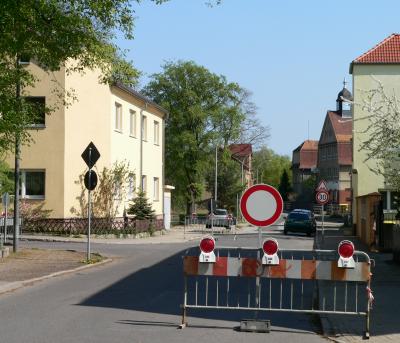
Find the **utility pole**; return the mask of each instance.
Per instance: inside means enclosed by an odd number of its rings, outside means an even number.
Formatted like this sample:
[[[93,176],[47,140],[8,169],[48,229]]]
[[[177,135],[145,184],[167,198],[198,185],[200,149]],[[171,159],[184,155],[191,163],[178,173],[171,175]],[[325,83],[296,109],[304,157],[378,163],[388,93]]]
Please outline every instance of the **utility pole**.
[[[15,134],[15,159],[14,182],[15,195],[14,198],[14,223],[13,246],[13,251],[14,253],[18,251],[18,247],[19,231],[20,230],[19,223],[20,211],[19,207],[20,193],[20,148],[20,133],[18,130]],[[19,102],[20,102],[20,75],[19,71],[20,67],[19,62],[19,54],[16,57],[16,66],[18,77],[17,75],[16,94],[16,98],[17,108],[19,112],[21,110]]]

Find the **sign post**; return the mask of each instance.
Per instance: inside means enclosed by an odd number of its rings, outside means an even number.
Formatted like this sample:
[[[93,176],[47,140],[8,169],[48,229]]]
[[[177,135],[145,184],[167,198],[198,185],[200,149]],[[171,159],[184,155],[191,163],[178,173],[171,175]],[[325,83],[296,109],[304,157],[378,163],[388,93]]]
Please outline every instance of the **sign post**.
[[[8,212],[8,208],[10,200],[10,198],[9,193],[5,192],[7,193],[3,193],[2,198],[2,203],[4,210],[4,231],[2,236],[1,237],[1,242],[0,240],[1,248],[2,249],[5,242],[6,244],[7,238],[7,228]]]
[[[88,190],[88,221],[87,244],[87,262],[89,262],[91,258],[90,246],[91,224],[91,191],[94,190],[97,184],[97,175],[92,169],[92,168],[100,157],[100,154],[93,142],[90,142],[86,149],[84,151],[81,156],[89,168],[88,172],[85,174],[84,181],[85,185]]]
[[[240,201],[240,206],[242,215],[247,222],[258,227],[258,233],[259,247],[263,247],[262,236],[262,228],[272,225],[278,220],[282,213],[283,209],[283,201],[279,192],[272,186],[265,184],[257,184],[247,189],[243,194]],[[260,301],[259,297],[260,291],[260,277],[256,276],[256,306],[258,306]],[[275,260],[271,260],[269,264],[273,265]],[[258,251],[258,260],[260,257],[260,251]]]
[[[322,240],[324,240],[324,206],[329,200],[329,194],[327,190],[318,190],[318,188],[317,187],[316,200],[321,206],[322,208]]]

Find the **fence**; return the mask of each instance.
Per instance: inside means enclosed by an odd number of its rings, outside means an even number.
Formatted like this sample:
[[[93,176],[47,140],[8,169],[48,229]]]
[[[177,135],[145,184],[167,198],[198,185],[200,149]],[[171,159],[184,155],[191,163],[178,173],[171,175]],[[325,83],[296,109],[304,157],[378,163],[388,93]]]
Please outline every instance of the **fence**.
[[[221,218],[215,218],[205,215],[201,216],[195,215],[197,216],[186,216],[184,223],[184,233],[188,231],[195,231],[203,233],[209,232],[214,233],[218,232],[222,234],[231,232],[232,228],[234,231],[236,228],[236,218],[231,218],[227,219]]]
[[[240,310],[261,311],[278,311],[308,313],[331,313],[345,315],[357,315],[365,317],[365,334],[369,337],[370,303],[368,297],[360,295],[362,290],[365,295],[365,289],[370,287],[370,258],[366,253],[357,251],[354,253],[355,269],[344,269],[337,266],[338,255],[336,251],[320,250],[311,251],[295,250],[279,251],[280,260],[277,266],[263,266],[261,260],[262,250],[252,248],[218,248],[216,252],[216,263],[199,263],[198,254],[187,254],[183,258],[184,286],[182,322],[181,328],[186,326],[188,309]],[[317,294],[317,282],[324,282],[331,296],[323,295],[319,304]]]
[[[128,217],[120,217],[118,218],[91,218],[91,233],[99,235],[104,234],[135,234],[150,231],[150,230],[159,231],[164,228],[164,219],[144,220],[140,220]],[[37,232],[44,233],[66,235],[76,235],[87,234],[88,224],[88,218],[47,218],[43,219],[24,219],[23,232],[28,233],[33,233]]]
[[[11,218],[7,218],[7,220],[6,221],[4,217],[0,217],[0,244],[7,243],[8,241],[14,233],[14,220],[11,216]],[[19,220],[19,234],[21,234],[21,229],[23,222],[21,217]]]

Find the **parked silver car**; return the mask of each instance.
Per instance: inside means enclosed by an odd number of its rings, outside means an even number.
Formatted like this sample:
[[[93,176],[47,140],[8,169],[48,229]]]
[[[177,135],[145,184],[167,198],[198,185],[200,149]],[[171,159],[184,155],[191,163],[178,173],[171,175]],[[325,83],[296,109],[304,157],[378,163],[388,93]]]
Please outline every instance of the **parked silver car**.
[[[230,215],[226,209],[215,209],[214,212],[209,214],[206,221],[206,228],[211,228],[212,226],[217,227],[224,227],[227,229],[231,229],[231,226],[234,225],[234,218]]]

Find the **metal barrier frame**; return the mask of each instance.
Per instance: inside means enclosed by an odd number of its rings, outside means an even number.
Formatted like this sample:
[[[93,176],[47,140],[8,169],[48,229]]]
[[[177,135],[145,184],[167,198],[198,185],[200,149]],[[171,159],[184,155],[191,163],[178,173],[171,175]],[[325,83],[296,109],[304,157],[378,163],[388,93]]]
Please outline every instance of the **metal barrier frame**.
[[[332,280],[324,278],[318,278],[316,272],[314,280],[318,289],[320,281],[334,282],[333,291],[333,309],[327,310],[324,297],[321,310],[321,303],[317,308],[313,307],[316,296],[314,285],[312,304],[312,309],[299,309],[293,308],[293,279],[301,280],[302,308],[303,306],[303,292],[305,278],[284,278],[270,276],[268,272],[264,276],[266,268],[271,266],[261,265],[262,250],[251,247],[221,247],[216,250],[217,262],[223,251],[228,251],[222,254],[226,257],[240,261],[244,259],[248,258],[242,255],[242,250],[251,251],[253,256],[260,262],[259,267],[262,266],[262,276],[252,276],[255,280],[255,306],[250,306],[250,291],[248,291],[248,302],[247,306],[240,306],[238,301],[237,306],[229,306],[227,301],[226,306],[219,305],[219,301],[220,297],[219,292],[218,279],[216,282],[216,304],[212,305],[208,303],[208,277],[218,276],[223,278],[223,275],[213,275],[208,272],[204,274],[191,274],[186,272],[184,262],[184,285],[182,311],[182,320],[180,328],[187,327],[187,309],[241,310],[252,311],[258,312],[263,311],[272,312],[276,311],[285,312],[291,312],[315,314],[330,314],[353,315],[365,316],[365,338],[369,338],[370,330],[370,315],[371,305],[367,294],[365,311],[358,309],[359,295],[358,284],[365,284],[368,293],[371,283],[371,259],[367,253],[360,251],[355,251],[353,255],[357,266],[358,270],[349,275],[355,275],[359,270],[362,267],[363,278],[351,280]],[[280,259],[284,261],[300,261],[293,256],[296,254],[303,254],[301,261],[312,260],[315,264],[323,262],[327,265],[337,263],[339,256],[336,250],[319,250],[292,249],[288,250],[279,250]],[[195,304],[188,303],[188,277],[206,276],[205,304],[198,304],[198,278],[195,282]],[[290,308],[282,308],[282,283],[284,279],[291,279],[291,291]],[[269,307],[261,307],[261,287],[260,278],[264,278],[269,279]],[[272,302],[271,297],[271,279],[280,280],[280,296],[278,308],[271,306]],[[345,282],[345,299],[344,310],[336,310],[337,294],[337,282]],[[347,310],[348,306],[348,283],[355,283],[355,311]],[[227,277],[226,299],[228,299],[230,287],[230,278],[235,276],[231,275]],[[213,263],[200,263],[203,271],[213,265]],[[195,260],[197,256],[190,256],[186,253],[183,257],[185,263],[185,258],[191,258]],[[238,252],[237,256],[231,256],[230,250],[235,250]],[[313,259],[304,259],[305,254],[312,255]],[[240,274],[235,277],[247,277],[249,276]],[[285,260],[285,256],[290,257]],[[337,270],[344,270],[340,268]]]

